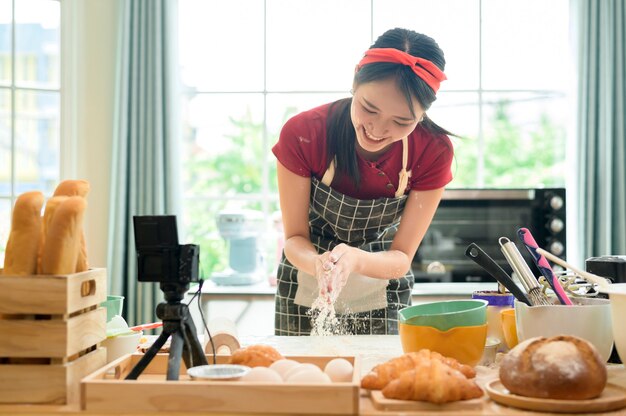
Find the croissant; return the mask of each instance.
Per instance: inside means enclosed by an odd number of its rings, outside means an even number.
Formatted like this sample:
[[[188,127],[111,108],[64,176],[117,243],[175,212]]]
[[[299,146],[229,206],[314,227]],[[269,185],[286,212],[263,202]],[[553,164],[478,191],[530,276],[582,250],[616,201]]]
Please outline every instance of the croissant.
[[[397,378],[405,371],[411,370],[421,363],[436,360],[441,362],[462,373],[465,377],[472,378],[476,375],[475,371],[472,367],[459,363],[456,359],[444,356],[436,352],[425,349],[415,352],[407,353],[399,357],[394,358],[384,363],[375,366],[372,371],[364,376],[361,381],[361,387],[366,389],[375,390],[379,390],[386,386],[390,381]]]
[[[391,381],[382,391],[383,396],[389,399],[424,401],[439,404],[462,400],[466,400],[481,397],[484,391],[472,380],[467,379],[463,374],[438,360],[434,359],[429,362],[423,362],[413,370],[405,371],[396,379]]]
[[[284,358],[276,349],[268,345],[256,344],[247,347],[238,349],[233,352],[229,360],[229,364],[236,364],[245,365],[251,367],[255,367],[259,366],[268,367],[274,362]]]

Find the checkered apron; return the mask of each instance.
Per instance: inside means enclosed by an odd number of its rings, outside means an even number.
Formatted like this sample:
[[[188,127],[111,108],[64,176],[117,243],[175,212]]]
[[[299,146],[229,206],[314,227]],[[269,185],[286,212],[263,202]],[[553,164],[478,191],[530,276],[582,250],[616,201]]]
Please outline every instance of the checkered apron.
[[[408,197],[403,195],[392,198],[381,198],[374,200],[361,200],[344,195],[336,191],[329,186],[312,177],[309,217],[310,239],[319,254],[333,249],[337,244],[344,243],[371,252],[389,250]],[[411,304],[411,293],[414,281],[413,273],[410,269],[407,274],[401,278],[389,280],[386,290],[388,307],[359,313],[338,316],[344,330],[353,334],[398,334],[397,320],[398,310]],[[278,283],[275,301],[275,334],[280,336],[291,335],[309,335],[312,328],[310,308],[296,304],[294,300],[298,285],[297,277],[298,271],[286,258],[283,252],[277,275]],[[406,158],[403,158],[404,171],[406,167]]]

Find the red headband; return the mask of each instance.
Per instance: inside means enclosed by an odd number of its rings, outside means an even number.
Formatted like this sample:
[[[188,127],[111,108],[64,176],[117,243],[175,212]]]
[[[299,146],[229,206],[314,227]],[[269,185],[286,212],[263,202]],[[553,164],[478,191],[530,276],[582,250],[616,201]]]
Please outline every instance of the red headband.
[[[373,48],[366,51],[364,56],[358,65],[359,70],[363,66],[371,63],[380,62],[388,62],[402,64],[410,67],[416,75],[422,79],[426,84],[432,88],[435,93],[439,90],[440,82],[447,79],[444,73],[434,64],[430,61],[425,59],[413,56],[407,53],[394,48]]]

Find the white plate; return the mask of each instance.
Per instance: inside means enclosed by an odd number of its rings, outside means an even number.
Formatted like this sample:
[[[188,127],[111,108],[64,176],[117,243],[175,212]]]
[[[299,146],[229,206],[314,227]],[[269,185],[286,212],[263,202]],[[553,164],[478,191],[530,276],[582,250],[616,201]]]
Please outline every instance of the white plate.
[[[250,367],[241,365],[229,364],[215,364],[213,365],[205,365],[193,367],[187,370],[187,374],[193,379],[206,379],[223,381],[239,379],[250,371]]]

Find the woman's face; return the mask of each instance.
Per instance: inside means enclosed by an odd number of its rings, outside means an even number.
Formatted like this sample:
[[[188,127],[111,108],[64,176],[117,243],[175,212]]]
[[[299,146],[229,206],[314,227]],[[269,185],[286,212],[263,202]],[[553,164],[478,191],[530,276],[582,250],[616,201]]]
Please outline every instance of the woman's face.
[[[412,115],[404,94],[398,88],[394,79],[389,79],[361,84],[355,87],[351,110],[351,118],[356,131],[357,143],[366,154],[370,153],[376,154],[384,150],[394,142],[402,139],[411,133],[423,116],[424,111],[415,98],[412,98],[415,117]]]

